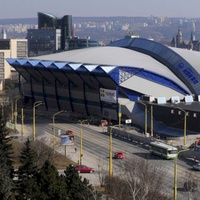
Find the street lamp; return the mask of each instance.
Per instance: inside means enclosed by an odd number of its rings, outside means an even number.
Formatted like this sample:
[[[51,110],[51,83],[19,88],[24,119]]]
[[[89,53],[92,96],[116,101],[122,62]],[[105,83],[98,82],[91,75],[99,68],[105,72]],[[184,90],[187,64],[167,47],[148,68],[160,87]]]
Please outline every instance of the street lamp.
[[[36,101],[35,103],[34,101],[33,108],[33,139],[35,142],[36,137],[35,128],[35,108],[43,104],[42,101]]]
[[[83,147],[82,142],[83,144],[82,137],[82,126],[84,122],[89,121],[88,119],[84,120],[80,120],[80,156],[79,154],[80,157],[79,158],[80,162],[79,162],[81,166],[82,162],[82,156],[83,158],[82,149],[82,145]]]
[[[21,124],[22,122],[21,127],[21,135],[23,138],[24,134],[24,115],[23,108],[21,108]]]
[[[154,132],[153,128],[154,130],[153,119],[153,106],[151,104],[151,137],[153,137],[153,130]]]
[[[16,96],[18,97],[15,97],[15,107],[14,120],[14,130],[16,130],[17,118],[17,103],[18,99],[22,98],[20,96]]]
[[[179,109],[184,112],[184,143],[183,141],[184,145],[186,145],[186,122],[187,116],[187,112],[179,107],[176,107]]]
[[[55,153],[55,138],[56,140],[55,135],[55,116],[65,111],[63,110],[56,112],[53,116],[53,129],[52,127],[53,133],[53,143],[54,155]]]
[[[187,118],[187,112],[181,108],[179,107],[175,107],[178,109],[184,112],[184,137],[183,144],[186,145],[186,135],[187,137],[186,133],[186,129],[187,121],[186,122]],[[173,111],[173,110],[172,109],[172,111]]]
[[[118,108],[118,113],[119,123],[119,127],[121,124],[121,119],[122,115],[121,104],[118,104],[119,110]]]
[[[11,101],[11,120],[13,124],[14,122],[14,111],[17,111],[15,110],[14,109],[15,99],[20,97],[18,96],[20,95],[17,95],[13,97]],[[17,103],[17,102],[16,101],[16,103]]]
[[[111,177],[113,174],[112,157],[113,159],[112,150],[112,131],[113,127],[120,127],[121,125],[122,124],[118,125],[114,125],[110,127],[110,136],[109,145],[110,149],[109,154],[109,176]]]
[[[144,103],[140,101],[137,102],[140,103],[145,106],[145,116],[144,129],[144,133],[146,136],[147,130],[147,105]]]
[[[184,152],[189,150],[191,149],[183,149],[185,150],[180,150],[177,154],[174,160],[174,200],[177,200],[177,163],[178,155],[182,152]]]

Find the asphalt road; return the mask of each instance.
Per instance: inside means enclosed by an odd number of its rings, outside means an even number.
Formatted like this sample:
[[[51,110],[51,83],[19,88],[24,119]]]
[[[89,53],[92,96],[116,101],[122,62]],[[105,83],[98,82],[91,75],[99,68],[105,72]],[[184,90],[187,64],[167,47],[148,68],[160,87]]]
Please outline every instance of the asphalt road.
[[[103,132],[103,129],[100,127],[85,124],[82,126],[83,142],[83,152],[82,163],[95,169],[95,174],[81,174],[82,177],[86,177],[92,185],[100,185],[100,179],[102,171],[109,171],[109,135]],[[113,138],[113,152],[118,151],[123,151],[125,154],[125,160],[113,160],[113,175],[118,174],[123,172],[122,167],[125,162],[131,162],[137,159],[143,159],[148,160],[150,166],[156,166],[164,170],[164,174],[163,178],[165,183],[163,190],[173,197],[174,177],[174,160],[164,160],[155,156],[149,154],[148,147],[142,144],[129,142]],[[80,145],[80,124],[74,123],[58,123],[57,119],[55,126],[56,134],[60,130],[63,134],[67,130],[72,130],[75,134],[75,146],[67,146],[65,150],[64,146],[56,147],[56,150],[63,154],[67,156],[71,159],[76,162],[79,160]],[[189,199],[188,194],[182,190],[184,181],[194,178],[200,181],[200,172],[198,172],[191,170],[192,166],[192,162],[186,161],[178,160],[178,171],[177,175],[178,179],[178,199]],[[37,118],[36,125],[36,136],[38,140],[41,140],[48,144],[52,144],[52,120],[41,116]],[[31,129],[32,131],[32,125],[26,124],[26,131],[25,136],[32,138]],[[57,134],[56,141],[61,141]],[[75,152],[75,147],[77,148],[77,152]],[[20,129],[19,124],[18,127]]]

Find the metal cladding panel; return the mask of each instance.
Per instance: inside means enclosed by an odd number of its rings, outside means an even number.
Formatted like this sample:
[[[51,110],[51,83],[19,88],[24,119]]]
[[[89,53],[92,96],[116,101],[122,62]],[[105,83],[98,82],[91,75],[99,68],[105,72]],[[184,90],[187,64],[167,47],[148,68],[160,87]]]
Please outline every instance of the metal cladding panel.
[[[78,69],[82,64],[69,63],[68,65],[74,70]]]
[[[121,87],[120,88],[120,92],[121,92],[128,97],[128,99],[133,101],[138,100],[138,98],[142,96],[142,93],[137,92],[130,89],[125,88]]]
[[[28,82],[30,82],[30,73],[22,67],[20,66],[21,67],[15,66],[16,67],[13,66],[14,69],[15,67],[16,71],[18,71],[19,74]]]
[[[117,84],[116,84],[112,78],[108,76],[107,77],[103,76],[95,76],[99,83],[102,87],[111,89],[115,89]]]
[[[40,61],[36,60],[30,60],[27,62],[31,64],[31,66],[37,66]]]
[[[81,75],[77,74],[74,70],[74,73],[71,73],[71,71],[69,75],[68,71],[63,70],[63,74],[64,73],[66,77],[68,77],[70,82],[71,82],[74,87],[78,87],[82,88],[83,86],[83,81],[80,76]]]
[[[14,64],[16,61],[16,59],[12,58],[6,58],[6,61],[10,64]]]
[[[85,74],[80,74],[81,77],[83,81],[87,84],[88,88],[93,89],[98,89],[99,87],[99,83],[96,79],[95,76],[94,76],[89,73]]]
[[[64,62],[65,63],[59,62],[54,62],[54,64],[57,68],[61,69],[65,67],[68,63]]]
[[[55,78],[53,74],[47,69],[49,68],[39,68],[38,70],[41,75],[44,79],[45,80],[50,83],[54,83]]]
[[[54,76],[58,81],[60,84],[64,85],[68,85],[69,77],[68,79],[68,75],[67,77],[63,72],[63,71],[58,70],[60,71],[55,70],[57,71],[52,71],[52,72]]]
[[[120,81],[119,80],[119,68],[114,68],[110,73],[109,71],[109,75],[118,85]]]
[[[42,61],[41,63],[44,67],[49,68],[56,68],[54,69],[58,68],[54,65],[54,62]]]
[[[75,70],[78,72],[88,72],[88,69],[83,65],[81,66]]]
[[[84,66],[87,70],[91,72],[99,66],[97,65],[85,65],[84,63]]]
[[[42,82],[42,77],[40,73],[38,72],[37,68],[29,67],[24,67],[24,68],[28,73],[29,71],[29,73],[33,78],[33,80],[31,81],[36,82]]]
[[[18,59],[17,62],[21,65],[23,65],[27,63],[29,61],[26,59]]]

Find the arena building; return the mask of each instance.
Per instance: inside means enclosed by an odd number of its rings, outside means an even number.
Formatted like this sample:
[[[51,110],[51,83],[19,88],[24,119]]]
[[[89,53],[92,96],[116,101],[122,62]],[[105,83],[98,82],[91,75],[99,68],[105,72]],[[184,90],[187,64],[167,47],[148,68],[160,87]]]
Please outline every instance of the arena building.
[[[113,42],[106,46],[96,47],[67,51],[59,53],[35,57],[25,58],[7,59],[8,63],[19,72],[21,85],[20,90],[23,94],[26,102],[44,101],[47,110],[53,109],[62,110],[66,110],[70,113],[76,113],[82,116],[103,118],[109,121],[121,121],[123,124],[127,122],[139,127],[146,133],[161,134],[167,137],[181,137],[187,129],[187,135],[196,134],[200,131],[200,108],[199,104],[200,86],[200,52],[168,47],[154,41],[142,38],[136,38],[126,37],[123,39]]]

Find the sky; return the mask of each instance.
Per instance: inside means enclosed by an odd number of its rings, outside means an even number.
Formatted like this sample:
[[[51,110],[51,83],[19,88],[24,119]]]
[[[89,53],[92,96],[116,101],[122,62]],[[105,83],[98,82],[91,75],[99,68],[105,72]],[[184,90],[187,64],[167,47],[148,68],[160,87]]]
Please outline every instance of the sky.
[[[71,15],[75,17],[108,17],[117,16],[140,17],[147,17],[151,16],[160,17],[177,17],[196,18],[200,18],[200,0],[141,0],[0,0],[0,19],[23,18],[37,18],[37,12],[44,12],[49,13],[58,17],[62,17],[65,15]]]

